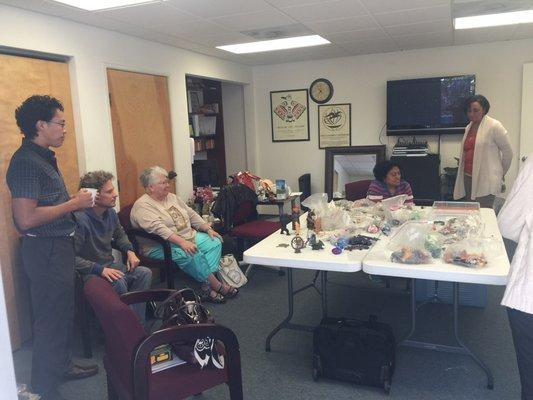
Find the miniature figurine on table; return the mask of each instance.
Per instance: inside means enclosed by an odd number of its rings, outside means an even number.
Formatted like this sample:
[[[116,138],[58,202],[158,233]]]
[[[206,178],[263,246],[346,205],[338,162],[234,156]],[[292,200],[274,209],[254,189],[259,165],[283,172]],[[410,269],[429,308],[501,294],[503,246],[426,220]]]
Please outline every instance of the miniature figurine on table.
[[[306,222],[307,224],[307,228],[310,232],[311,231],[315,229],[315,223],[316,215],[313,210],[309,210],[307,214]]]
[[[296,235],[291,241],[291,246],[295,251],[295,253],[301,253],[301,249],[305,247],[305,243],[303,239],[298,235]]]
[[[321,230],[321,219],[320,217],[316,217],[314,221],[314,226],[315,224],[314,231],[318,236],[320,234]]]
[[[308,240],[308,244],[311,246],[312,250],[320,250],[324,248],[324,243],[320,240],[317,241],[316,235],[315,233],[311,233]]]
[[[296,205],[293,207],[292,208],[292,229],[296,231],[296,224],[300,225],[299,224],[300,211],[300,207]]]
[[[292,216],[287,214],[282,214],[280,217],[281,230],[280,233],[281,234],[285,233],[286,235],[290,235],[289,231],[287,227],[288,223],[291,222],[292,218]]]

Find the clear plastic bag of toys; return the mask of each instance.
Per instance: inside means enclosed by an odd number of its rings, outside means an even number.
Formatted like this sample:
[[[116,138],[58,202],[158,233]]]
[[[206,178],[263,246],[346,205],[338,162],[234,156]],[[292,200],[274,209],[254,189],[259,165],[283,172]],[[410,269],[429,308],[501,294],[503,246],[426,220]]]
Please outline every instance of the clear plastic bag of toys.
[[[345,228],[350,225],[351,221],[350,217],[347,211],[335,206],[333,202],[327,205],[329,206],[320,213],[316,214],[321,218],[322,228],[323,230],[328,231]]]
[[[328,202],[328,197],[326,193],[316,193],[311,195],[301,202],[301,205],[310,209],[314,211],[317,215],[327,208]]]
[[[321,229],[325,231],[330,231],[343,228],[349,226],[351,221],[348,212],[340,207],[337,207],[333,201],[329,203],[327,201],[327,193],[318,193],[310,196],[302,202],[302,205],[312,210],[318,219],[320,217]]]
[[[409,221],[402,225],[391,239],[387,247],[392,253],[389,259],[393,262],[408,264],[427,264],[432,262],[432,254],[426,248],[426,238],[431,232],[431,225],[425,222]]]
[[[467,238],[482,237],[484,233],[484,224],[479,213],[474,213],[469,215],[454,217],[433,221],[433,230],[441,234],[444,240],[444,244],[452,244]]]
[[[447,247],[443,255],[443,260],[448,263],[469,268],[480,268],[486,266],[488,262],[487,250],[489,250],[491,241],[489,239],[475,238],[469,238],[460,241]]]

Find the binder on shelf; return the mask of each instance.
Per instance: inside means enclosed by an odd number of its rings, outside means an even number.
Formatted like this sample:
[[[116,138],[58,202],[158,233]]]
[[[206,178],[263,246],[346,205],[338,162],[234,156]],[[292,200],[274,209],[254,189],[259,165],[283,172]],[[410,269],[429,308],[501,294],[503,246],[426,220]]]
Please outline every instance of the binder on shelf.
[[[196,137],[200,136],[200,130],[199,115],[192,115],[192,123],[194,135]]]
[[[188,102],[189,110],[188,108],[189,113],[193,113],[198,112],[199,108],[204,104],[203,99],[203,92],[200,90],[188,90],[187,92]]]
[[[216,132],[216,116],[209,116],[197,115],[199,123],[199,134],[202,135],[214,135]]]

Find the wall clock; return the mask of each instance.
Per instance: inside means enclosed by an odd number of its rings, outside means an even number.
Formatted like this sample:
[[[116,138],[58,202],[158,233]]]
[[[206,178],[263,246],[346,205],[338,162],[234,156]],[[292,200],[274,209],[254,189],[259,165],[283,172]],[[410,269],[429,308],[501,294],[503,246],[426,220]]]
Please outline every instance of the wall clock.
[[[321,104],[328,102],[332,97],[334,92],[332,83],[328,80],[324,78],[319,78],[311,83],[309,92],[312,100],[316,103]]]

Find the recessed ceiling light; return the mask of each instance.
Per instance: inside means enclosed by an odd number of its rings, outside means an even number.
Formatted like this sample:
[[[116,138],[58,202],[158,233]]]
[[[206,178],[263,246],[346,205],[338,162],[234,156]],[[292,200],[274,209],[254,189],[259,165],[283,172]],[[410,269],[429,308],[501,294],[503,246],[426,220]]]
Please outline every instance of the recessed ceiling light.
[[[104,10],[107,9],[125,7],[158,2],[161,0],[54,0],[52,1],[61,3],[78,8],[90,11]]]
[[[264,52],[286,49],[315,46],[320,45],[328,44],[331,42],[318,35],[309,35],[307,36],[302,36],[271,40],[251,42],[231,45],[217,46],[217,48],[237,54]]]
[[[455,18],[454,21],[454,26],[456,30],[463,29],[468,29],[486,27],[521,24],[533,22],[533,10],[526,10],[524,11],[520,11],[483,15]]]

